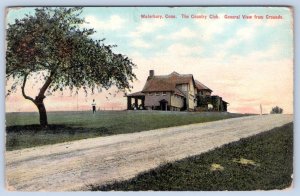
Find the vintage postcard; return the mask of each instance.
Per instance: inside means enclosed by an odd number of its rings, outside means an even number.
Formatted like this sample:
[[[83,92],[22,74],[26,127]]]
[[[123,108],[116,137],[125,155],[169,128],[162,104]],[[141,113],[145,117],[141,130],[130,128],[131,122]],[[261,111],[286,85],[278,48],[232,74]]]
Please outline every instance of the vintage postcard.
[[[201,191],[280,190],[292,188],[293,172],[293,7],[272,7],[10,7],[6,8],[6,124],[5,177],[7,191]]]

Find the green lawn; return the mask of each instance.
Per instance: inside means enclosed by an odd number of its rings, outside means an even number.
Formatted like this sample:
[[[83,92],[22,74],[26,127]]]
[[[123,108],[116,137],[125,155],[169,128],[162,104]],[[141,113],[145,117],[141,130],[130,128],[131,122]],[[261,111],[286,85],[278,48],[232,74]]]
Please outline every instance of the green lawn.
[[[39,118],[38,113],[7,113],[6,116],[7,135],[6,139],[6,150],[12,150],[36,146],[63,142],[88,138],[118,134],[136,132],[174,126],[212,121],[242,116],[241,114],[221,113],[214,112],[208,113],[180,112],[143,111],[101,111],[94,115],[90,112],[48,112],[48,119],[50,126],[46,129],[41,129],[39,125]]]
[[[129,180],[104,186],[98,186],[94,185],[88,186],[94,191],[100,190],[105,191],[113,190],[120,191],[139,191],[144,190],[167,191],[210,191],[233,190],[260,190],[283,189],[289,187],[292,182],[291,176],[293,172],[293,124],[290,123],[286,125],[236,142],[225,145],[222,147],[200,155],[187,158],[173,163],[169,163],[160,167],[141,174],[134,178]]]

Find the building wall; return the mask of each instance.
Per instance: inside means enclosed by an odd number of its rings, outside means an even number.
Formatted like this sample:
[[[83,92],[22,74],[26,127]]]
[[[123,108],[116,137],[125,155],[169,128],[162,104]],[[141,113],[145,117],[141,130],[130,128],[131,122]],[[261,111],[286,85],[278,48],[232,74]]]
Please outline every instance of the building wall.
[[[193,82],[192,79],[188,85],[189,85],[188,91],[188,95],[187,100],[188,100],[188,104],[187,104],[189,109],[194,110],[196,105],[195,96],[196,92],[195,91],[195,87]]]
[[[163,98],[164,99],[168,101],[168,106],[170,103],[170,98],[171,94],[170,92],[166,92],[166,95],[162,95],[162,92],[159,92],[159,95],[156,95],[155,91],[154,93],[151,94],[153,95],[149,95],[149,93],[146,93],[145,98],[145,107],[150,107],[150,109],[153,105],[154,107],[156,106],[160,106],[159,100],[160,102]]]
[[[171,106],[181,109],[184,105],[184,98],[180,96],[172,94],[171,97]]]
[[[182,92],[183,92],[186,98],[187,106],[188,109],[193,110],[195,109],[196,103],[195,98],[196,90],[195,92],[195,87],[192,80],[187,84],[184,84],[176,85],[176,89],[177,88]]]

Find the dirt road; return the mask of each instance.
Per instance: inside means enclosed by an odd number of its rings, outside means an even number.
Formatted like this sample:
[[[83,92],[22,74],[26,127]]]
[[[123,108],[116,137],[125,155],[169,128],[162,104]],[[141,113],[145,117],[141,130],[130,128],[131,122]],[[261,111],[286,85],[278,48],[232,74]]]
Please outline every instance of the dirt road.
[[[293,115],[266,115],[264,116],[253,116],[223,120],[219,121],[175,127],[154,130],[130,134],[126,134],[88,139],[71,142],[6,152],[6,177],[7,187],[9,190],[26,191],[56,191],[83,190],[87,189],[87,185],[94,184],[103,184],[119,180],[124,180],[133,177],[143,171],[148,170],[164,163],[184,158],[185,157],[202,153],[227,143],[235,141],[285,124],[293,121]]]

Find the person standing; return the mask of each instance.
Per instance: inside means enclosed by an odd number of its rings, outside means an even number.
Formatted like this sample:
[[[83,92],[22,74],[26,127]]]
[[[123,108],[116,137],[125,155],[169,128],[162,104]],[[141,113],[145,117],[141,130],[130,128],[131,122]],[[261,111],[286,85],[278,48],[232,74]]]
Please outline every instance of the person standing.
[[[96,103],[94,99],[93,98],[92,106],[93,114],[96,113]]]

